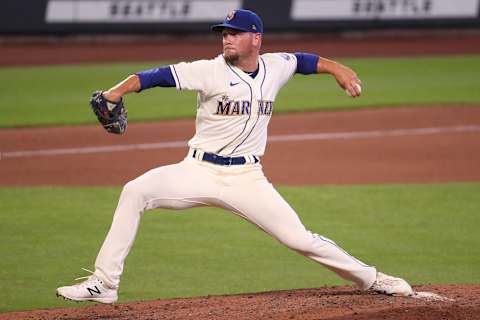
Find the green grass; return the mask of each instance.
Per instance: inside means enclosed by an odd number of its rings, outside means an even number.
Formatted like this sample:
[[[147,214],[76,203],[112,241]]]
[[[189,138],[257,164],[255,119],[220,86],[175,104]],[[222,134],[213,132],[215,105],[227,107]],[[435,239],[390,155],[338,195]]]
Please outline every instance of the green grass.
[[[283,187],[278,189],[298,212],[308,228],[332,239],[356,256],[386,272],[402,276],[414,283],[480,283],[480,234],[477,229],[480,224],[480,184],[327,186],[311,187]],[[136,242],[126,264],[120,295],[120,301],[235,293],[341,284],[345,283],[323,267],[288,250],[242,219],[218,209],[203,208],[176,212],[159,210],[147,212],[142,221]],[[72,283],[74,278],[85,274],[80,267],[92,268],[96,254],[108,229],[120,188],[92,188],[38,187],[34,188],[0,188],[0,312],[72,305],[54,296],[56,286]]]
[[[477,76],[480,69],[480,56],[450,56],[446,57],[352,59],[339,60],[356,70],[363,81],[363,97],[359,99],[350,99],[337,85],[333,78],[327,75],[315,76],[295,76],[277,97],[275,107],[276,112],[381,106],[432,104],[480,104],[480,93]],[[146,64],[113,64],[0,68],[0,127],[93,123],[97,122],[88,106],[88,100],[91,92],[97,89],[107,89],[130,74],[142,70],[163,64],[166,62],[153,62]],[[165,119],[194,116],[196,108],[195,92],[178,92],[172,88],[157,88],[138,94],[132,94],[125,99],[129,110],[130,121]]]

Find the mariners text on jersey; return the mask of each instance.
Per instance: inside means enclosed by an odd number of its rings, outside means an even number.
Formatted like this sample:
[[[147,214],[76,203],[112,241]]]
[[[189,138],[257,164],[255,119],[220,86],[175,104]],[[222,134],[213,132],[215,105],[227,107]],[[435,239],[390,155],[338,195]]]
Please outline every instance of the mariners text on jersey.
[[[242,115],[250,115],[251,109],[250,101],[246,100],[238,101],[230,100],[228,97],[224,96],[223,99],[218,101],[217,108],[215,115],[231,116]],[[260,115],[271,115],[273,110],[273,101],[263,100],[257,100],[258,109],[257,114]]]

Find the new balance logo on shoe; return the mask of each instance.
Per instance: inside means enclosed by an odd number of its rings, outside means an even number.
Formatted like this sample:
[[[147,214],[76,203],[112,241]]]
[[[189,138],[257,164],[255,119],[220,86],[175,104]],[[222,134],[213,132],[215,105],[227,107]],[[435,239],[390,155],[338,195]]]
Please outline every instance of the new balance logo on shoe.
[[[91,288],[87,288],[87,289],[91,296],[95,295],[93,293],[99,294],[101,293],[97,286],[93,287],[96,289]]]
[[[117,288],[113,288],[109,286],[101,279],[94,275],[90,275],[88,279],[80,283],[69,286],[65,286],[57,288],[56,293],[57,296],[60,296],[67,300],[80,301],[93,301],[103,303],[114,303],[118,300],[118,295]]]

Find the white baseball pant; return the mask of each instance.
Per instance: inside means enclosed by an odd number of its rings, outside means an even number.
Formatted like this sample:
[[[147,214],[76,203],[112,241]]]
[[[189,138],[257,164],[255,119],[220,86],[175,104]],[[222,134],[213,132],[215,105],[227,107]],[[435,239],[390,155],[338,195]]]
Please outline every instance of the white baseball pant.
[[[353,282],[361,289],[368,289],[376,279],[376,268],[367,265],[348,254],[331,240],[306,230],[296,213],[267,180],[260,164],[253,164],[222,166],[194,159],[191,150],[183,162],[153,169],[126,184],[121,194],[111,227],[99,252],[95,264],[95,274],[112,287],[118,287],[125,260],[133,244],[142,214],[147,210],[157,208],[182,209],[200,206],[213,206],[226,209],[246,219],[288,247],[328,268],[343,278]]]

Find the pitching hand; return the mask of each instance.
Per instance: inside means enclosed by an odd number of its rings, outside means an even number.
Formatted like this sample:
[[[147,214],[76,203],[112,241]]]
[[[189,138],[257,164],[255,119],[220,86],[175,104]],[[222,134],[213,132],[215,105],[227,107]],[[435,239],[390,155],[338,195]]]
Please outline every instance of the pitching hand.
[[[361,92],[361,81],[358,77],[356,73],[350,68],[334,61],[322,57],[319,61],[317,68],[319,73],[328,73],[332,74],[335,78],[340,87],[344,89],[348,95],[355,98],[360,96]]]
[[[337,71],[333,74],[335,77],[338,84],[345,90],[348,95],[355,98],[360,96],[361,92],[361,81],[358,77],[356,73],[350,68],[340,64],[337,64]]]

